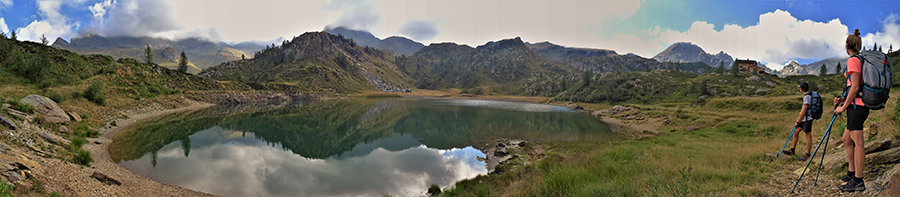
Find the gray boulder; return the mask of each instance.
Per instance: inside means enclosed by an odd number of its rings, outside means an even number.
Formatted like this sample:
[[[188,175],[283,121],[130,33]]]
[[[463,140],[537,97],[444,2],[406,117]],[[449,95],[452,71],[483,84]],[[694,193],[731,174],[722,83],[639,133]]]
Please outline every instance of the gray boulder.
[[[13,121],[1,115],[0,116],[0,125],[4,125],[13,130],[16,130],[18,128]]]
[[[55,123],[60,124],[69,122],[71,120],[69,116],[65,113],[65,111],[58,107],[56,103],[49,98],[37,95],[31,94],[21,99],[21,102],[35,106],[35,112],[44,116],[45,120],[51,123]]]

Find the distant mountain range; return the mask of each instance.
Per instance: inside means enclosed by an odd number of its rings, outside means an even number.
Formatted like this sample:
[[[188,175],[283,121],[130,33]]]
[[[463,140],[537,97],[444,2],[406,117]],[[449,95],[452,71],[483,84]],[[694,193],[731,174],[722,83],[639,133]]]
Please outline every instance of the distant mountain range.
[[[580,71],[591,71],[595,73],[610,72],[626,72],[642,70],[661,69],[676,69],[683,72],[699,74],[710,70],[713,68],[701,62],[672,63],[662,62],[656,60],[644,58],[635,54],[631,53],[624,55],[618,55],[614,50],[577,48],[569,48],[547,42],[527,45],[536,52],[560,64],[565,65]]]
[[[840,63],[842,71],[846,69],[846,63],[849,57],[843,58],[830,58],[811,63],[805,65],[801,65],[797,62],[792,60],[780,70],[776,73],[780,76],[801,75],[819,75],[822,64],[826,66],[827,74],[832,74],[837,73],[836,66]]]
[[[384,39],[380,39],[368,32],[364,31],[351,30],[343,27],[337,27],[335,28],[327,28],[323,31],[331,34],[338,35],[345,38],[351,39],[359,45],[372,47],[385,50],[391,51],[398,55],[412,55],[417,51],[424,47],[424,45],[404,37],[398,36],[392,36]]]
[[[239,60],[244,56],[246,58],[252,58],[249,54],[267,47],[266,46],[250,42],[246,42],[235,44],[229,44],[222,42],[213,42],[198,38],[189,38],[178,40],[174,40],[163,38],[141,37],[104,37],[96,35],[84,35],[84,36],[72,38],[70,42],[58,37],[52,45],[56,48],[69,50],[81,54],[99,54],[108,55],[118,58],[131,58],[143,61],[145,48],[149,45],[154,54],[154,61],[164,67],[175,68],[181,51],[185,52],[193,66],[189,70],[189,72],[196,73],[205,68],[217,65],[223,62]]]

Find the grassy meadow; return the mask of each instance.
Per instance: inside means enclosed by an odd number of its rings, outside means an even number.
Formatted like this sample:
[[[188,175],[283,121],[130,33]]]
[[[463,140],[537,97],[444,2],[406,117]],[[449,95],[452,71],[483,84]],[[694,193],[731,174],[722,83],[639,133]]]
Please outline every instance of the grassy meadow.
[[[755,196],[764,195],[765,188],[757,187],[779,169],[794,169],[801,164],[795,160],[773,161],[763,155],[768,152],[777,152],[783,146],[801,106],[799,95],[768,97],[737,97],[709,99],[701,106],[692,106],[688,103],[633,104],[629,105],[634,108],[649,121],[668,120],[669,124],[660,126],[660,136],[620,142],[595,142],[587,141],[554,143],[541,161],[498,175],[483,176],[459,182],[455,187],[444,192],[444,196],[708,196]],[[884,110],[872,111],[866,124],[869,132],[878,132],[866,139],[900,138],[893,119],[896,103],[892,100]],[[814,123],[813,138],[813,148],[824,133],[831,118],[831,110],[827,106],[823,118]],[[839,141],[845,124],[840,116],[832,128],[831,142]],[[798,143],[798,152],[805,148],[805,138]],[[581,104],[587,107],[609,107],[602,104]],[[697,126],[700,130],[684,131],[686,126]],[[841,171],[831,171],[831,176],[838,177]],[[823,95],[823,100],[830,101],[834,96]],[[629,123],[643,123],[633,120]]]

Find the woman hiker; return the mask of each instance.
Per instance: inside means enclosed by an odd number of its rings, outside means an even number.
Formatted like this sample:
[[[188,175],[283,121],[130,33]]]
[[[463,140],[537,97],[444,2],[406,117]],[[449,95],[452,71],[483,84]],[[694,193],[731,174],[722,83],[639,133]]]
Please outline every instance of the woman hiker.
[[[800,158],[799,161],[806,161],[810,156],[810,151],[812,147],[811,141],[812,143],[811,128],[813,119],[812,114],[806,113],[812,106],[812,95],[808,94],[809,92],[809,86],[807,82],[802,82],[799,86],[800,91],[804,95],[802,101],[802,108],[800,114],[797,118],[794,126],[798,129],[794,129],[794,136],[798,136],[798,137],[794,138],[792,148],[789,150],[784,150],[782,154],[789,155],[794,155],[796,146],[797,145],[800,131],[801,130],[805,133],[806,141],[806,151],[805,155]]]
[[[858,191],[862,191],[866,189],[862,178],[865,166],[865,154],[863,136],[863,124],[867,118],[869,110],[857,95],[862,85],[862,65],[859,58],[853,56],[860,52],[861,46],[861,40],[859,30],[855,29],[853,34],[847,36],[845,47],[847,54],[851,56],[846,63],[847,69],[845,76],[848,80],[846,84],[848,90],[844,98],[835,98],[834,103],[836,105],[844,103],[835,109],[834,113],[838,115],[846,111],[847,113],[847,126],[844,132],[842,139],[846,149],[848,165],[849,165],[847,175],[842,176],[840,180],[848,182],[847,184],[839,186],[840,190],[849,192]]]

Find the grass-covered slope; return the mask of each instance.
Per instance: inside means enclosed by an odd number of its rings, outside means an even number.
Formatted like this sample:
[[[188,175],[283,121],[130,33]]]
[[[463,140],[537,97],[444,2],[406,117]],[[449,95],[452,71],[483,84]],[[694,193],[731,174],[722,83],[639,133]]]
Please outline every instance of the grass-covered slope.
[[[801,82],[807,82],[811,84],[812,90],[831,95],[839,94],[842,89],[845,78],[839,75],[833,74],[822,77],[807,75],[793,76],[782,78],[766,75],[743,73],[737,75],[712,73],[704,74],[693,74],[667,70],[651,70],[619,73],[604,73],[593,75],[587,72],[583,73],[583,77],[565,92],[556,97],[557,100],[581,102],[604,103],[676,103],[701,102],[708,97],[759,96],[779,96],[800,94],[797,85]]]

